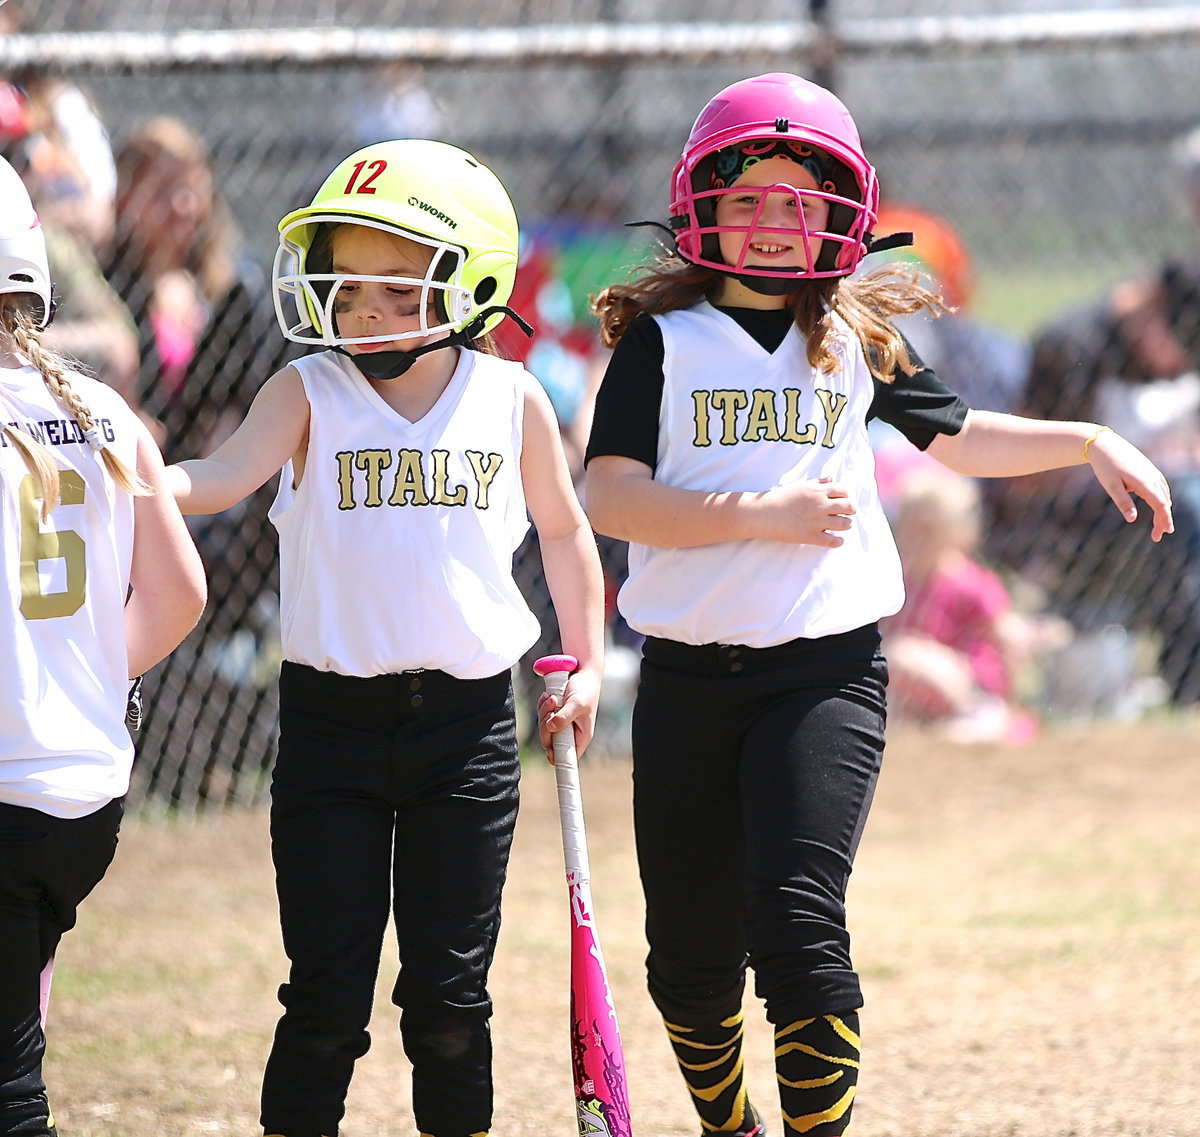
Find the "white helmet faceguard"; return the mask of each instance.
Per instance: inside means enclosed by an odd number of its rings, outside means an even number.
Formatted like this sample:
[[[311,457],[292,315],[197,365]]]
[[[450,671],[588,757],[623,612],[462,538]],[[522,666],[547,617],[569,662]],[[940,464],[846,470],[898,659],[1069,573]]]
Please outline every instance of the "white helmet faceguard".
[[[462,248],[363,217],[348,218],[343,214],[309,214],[283,228],[273,264],[274,299],[277,318],[286,338],[297,343],[330,346],[373,343],[418,338],[460,328],[474,308],[470,291],[462,284],[464,253]],[[312,228],[320,223],[343,224],[347,222],[393,234],[399,233],[409,240],[433,250],[429,265],[423,277],[360,276],[304,271]],[[339,335],[334,314],[338,292],[347,283],[379,283],[420,290],[414,301],[414,314],[420,317],[420,326],[408,332],[354,337]],[[292,236],[302,230],[302,243]]]
[[[39,302],[34,314],[39,328],[45,328],[50,321],[53,309],[51,296],[52,292],[44,234],[24,183],[9,163],[0,157],[0,293],[25,294],[32,296]]]

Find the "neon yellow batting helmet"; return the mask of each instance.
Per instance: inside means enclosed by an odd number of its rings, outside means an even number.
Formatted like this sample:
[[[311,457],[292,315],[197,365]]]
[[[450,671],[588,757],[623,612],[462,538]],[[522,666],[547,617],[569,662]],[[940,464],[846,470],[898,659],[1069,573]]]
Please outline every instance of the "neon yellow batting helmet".
[[[499,179],[470,153],[451,145],[433,140],[409,139],[376,143],[352,153],[329,174],[309,205],[289,213],[279,224],[280,238],[273,269],[275,309],[284,336],[295,342],[330,346],[427,336],[442,331],[457,333],[456,342],[465,342],[487,333],[503,319],[515,281],[519,235],[514,206]],[[379,278],[421,288],[421,327],[403,336],[340,337],[332,305],[344,276],[333,273],[327,247],[322,251],[321,233],[342,224],[355,224],[397,234],[433,249],[430,264],[423,278]]]

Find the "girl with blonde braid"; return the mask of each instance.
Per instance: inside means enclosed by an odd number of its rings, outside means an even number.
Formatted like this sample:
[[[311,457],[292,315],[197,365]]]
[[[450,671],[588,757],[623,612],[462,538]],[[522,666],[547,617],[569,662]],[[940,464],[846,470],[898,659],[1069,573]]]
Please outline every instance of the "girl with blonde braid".
[[[56,1133],[42,1075],[45,1015],[55,951],[61,936],[75,924],[77,907],[104,875],[113,857],[134,750],[125,722],[129,678],[143,673],[175,648],[200,616],[207,595],[200,560],[171,494],[162,492],[163,459],[143,424],[115,392],[78,371],[45,347],[41,338],[53,309],[44,238],[24,186],[9,164],[0,161],[0,559],[5,585],[0,606],[0,643],[6,662],[0,694],[0,1063],[0,1134],[43,1137]]]

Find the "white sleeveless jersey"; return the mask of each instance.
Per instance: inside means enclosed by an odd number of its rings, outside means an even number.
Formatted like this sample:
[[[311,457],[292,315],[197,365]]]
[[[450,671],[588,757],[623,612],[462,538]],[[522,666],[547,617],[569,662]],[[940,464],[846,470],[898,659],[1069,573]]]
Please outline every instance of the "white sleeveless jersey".
[[[329,351],[295,360],[311,410],[304,476],[295,490],[292,463],[285,466],[270,516],[280,533],[282,645],[285,659],[345,675],[368,676],[421,668],[440,669],[460,678],[482,678],[508,670],[535,641],[539,628],[512,576],[513,556],[529,526],[520,473],[525,372],[521,365],[459,348],[457,366],[445,391],[427,414],[414,424],[389,407],[347,357]]]
[[[84,816],[127,792],[134,750],[124,721],[128,687],[124,608],[129,580],[134,528],[132,496],[116,486],[65,410],[50,396],[38,371],[26,367],[0,370],[0,419],[20,423],[49,447],[60,466],[61,500],[46,523],[40,520],[36,485],[9,436],[0,434],[0,556],[5,582],[0,629],[5,666],[0,696],[0,801],[65,818]],[[137,427],[133,413],[115,392],[92,378],[72,375],[72,385],[95,416],[97,427],[131,469],[136,469]]]
[[[753,539],[678,550],[630,544],[629,577],[618,596],[621,613],[637,632],[696,645],[716,642],[768,647],[799,637],[814,638],[858,628],[899,610],[904,598],[899,557],[880,503],[866,422],[875,387],[859,344],[846,324],[835,316],[837,370],[829,376],[814,370],[807,361],[804,337],[793,327],[775,353],[768,352],[734,321],[705,303],[656,317],[664,339],[664,379],[655,480],[686,489],[708,491],[759,491],[826,478],[845,485],[858,511],[837,549]]]

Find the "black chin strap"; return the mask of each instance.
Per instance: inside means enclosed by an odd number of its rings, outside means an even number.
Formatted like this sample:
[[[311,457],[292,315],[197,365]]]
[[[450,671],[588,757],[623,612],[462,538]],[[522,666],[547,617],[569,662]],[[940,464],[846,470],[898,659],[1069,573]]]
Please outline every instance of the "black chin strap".
[[[430,352],[451,347],[466,346],[481,334],[486,323],[496,313],[510,316],[530,339],[534,336],[534,329],[515,311],[505,306],[493,306],[484,310],[461,329],[440,340],[409,351],[393,351],[373,353],[351,353],[339,344],[331,349],[349,357],[363,375],[372,380],[383,381],[395,379],[406,373],[420,357]]]
[[[866,243],[866,255],[897,248],[912,246],[914,242],[914,232],[898,232],[879,238],[870,237]]]
[[[671,239],[672,249],[675,245],[676,235],[674,230],[665,224],[656,221],[648,220],[634,222],[624,223],[624,227],[632,228],[645,227],[656,228],[663,231]]]
[[[811,282],[811,278],[783,273],[777,276],[762,276],[732,273],[726,274],[733,276],[748,289],[760,295],[771,296],[787,295],[798,291]]]

